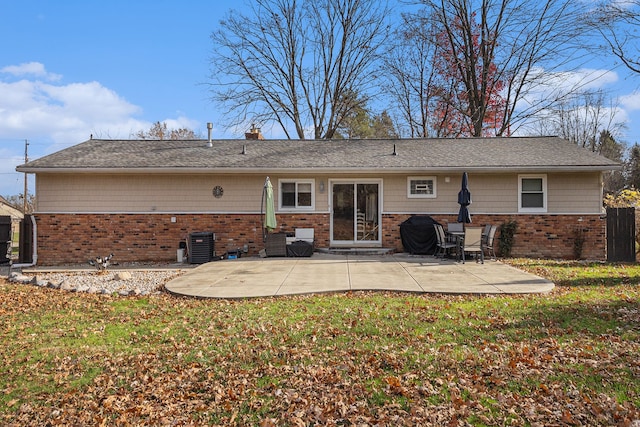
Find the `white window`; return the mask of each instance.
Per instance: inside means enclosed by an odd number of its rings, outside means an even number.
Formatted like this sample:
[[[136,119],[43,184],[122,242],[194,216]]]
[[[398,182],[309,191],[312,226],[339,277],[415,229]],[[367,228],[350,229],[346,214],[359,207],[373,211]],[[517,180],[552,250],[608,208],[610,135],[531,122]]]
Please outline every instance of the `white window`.
[[[436,177],[408,177],[407,182],[407,198],[436,198]]]
[[[546,175],[519,175],[519,187],[518,212],[547,212],[547,194]]]
[[[281,210],[314,210],[314,194],[315,184],[314,180],[279,180],[279,206]]]

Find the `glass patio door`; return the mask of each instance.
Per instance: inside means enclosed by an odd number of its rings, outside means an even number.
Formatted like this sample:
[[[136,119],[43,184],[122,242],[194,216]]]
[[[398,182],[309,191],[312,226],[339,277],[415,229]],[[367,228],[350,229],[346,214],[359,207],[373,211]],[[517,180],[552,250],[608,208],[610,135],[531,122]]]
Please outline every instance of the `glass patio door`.
[[[331,185],[332,195],[332,244],[351,244],[378,243],[380,239],[379,183],[365,182],[336,182]]]

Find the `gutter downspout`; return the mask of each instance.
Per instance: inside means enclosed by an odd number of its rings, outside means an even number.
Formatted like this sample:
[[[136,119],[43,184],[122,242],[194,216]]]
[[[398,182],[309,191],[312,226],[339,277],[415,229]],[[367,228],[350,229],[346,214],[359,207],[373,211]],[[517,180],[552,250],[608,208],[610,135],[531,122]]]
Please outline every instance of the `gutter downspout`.
[[[32,263],[12,264],[10,268],[18,268],[31,267],[36,265],[38,256],[37,253],[37,226],[35,218],[33,215],[30,215],[32,220],[32,232],[33,238],[32,247],[33,245],[32,254]]]

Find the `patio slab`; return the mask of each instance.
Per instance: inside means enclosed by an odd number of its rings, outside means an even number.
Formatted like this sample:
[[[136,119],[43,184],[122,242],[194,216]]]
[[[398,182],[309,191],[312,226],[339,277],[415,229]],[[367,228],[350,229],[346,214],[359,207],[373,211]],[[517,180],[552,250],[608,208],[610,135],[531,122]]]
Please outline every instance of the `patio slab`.
[[[338,255],[315,253],[311,258],[263,258],[253,257],[211,262],[190,270],[166,284],[166,289],[173,293],[188,296],[208,298],[244,298],[330,292],[341,292],[365,290],[380,290],[425,293],[476,294],[543,293],[551,291],[555,285],[551,282],[538,276],[517,269],[498,261],[486,260],[484,264],[469,262],[464,264],[449,260],[442,260],[429,256],[418,256],[399,254],[379,256],[361,255]]]

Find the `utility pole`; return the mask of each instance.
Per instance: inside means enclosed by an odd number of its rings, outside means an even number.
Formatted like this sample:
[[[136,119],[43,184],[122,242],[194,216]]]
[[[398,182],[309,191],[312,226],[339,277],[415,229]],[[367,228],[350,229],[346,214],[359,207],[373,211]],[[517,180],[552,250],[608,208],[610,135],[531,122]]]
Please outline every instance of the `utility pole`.
[[[26,215],[27,213],[27,199],[28,183],[27,174],[25,171],[24,178],[24,183],[23,204],[23,214]],[[24,159],[25,165],[28,161],[28,144],[29,146],[28,140],[25,139],[25,150]]]

